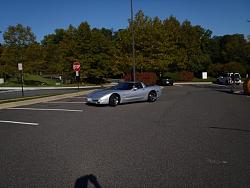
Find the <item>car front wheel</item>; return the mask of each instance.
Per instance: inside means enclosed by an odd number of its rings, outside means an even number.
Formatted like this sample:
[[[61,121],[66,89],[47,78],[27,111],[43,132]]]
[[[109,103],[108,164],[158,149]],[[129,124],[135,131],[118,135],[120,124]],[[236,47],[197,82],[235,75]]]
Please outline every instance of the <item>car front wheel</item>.
[[[118,105],[120,100],[118,95],[116,94],[112,94],[109,99],[109,105],[112,106],[117,106]]]

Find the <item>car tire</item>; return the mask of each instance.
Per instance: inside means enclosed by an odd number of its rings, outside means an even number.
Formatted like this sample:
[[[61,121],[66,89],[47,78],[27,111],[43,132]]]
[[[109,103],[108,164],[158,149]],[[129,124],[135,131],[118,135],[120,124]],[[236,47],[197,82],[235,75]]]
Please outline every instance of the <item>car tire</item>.
[[[154,91],[150,91],[148,95],[148,102],[155,102],[157,99],[157,93]]]
[[[109,99],[109,105],[112,106],[117,106],[120,102],[120,98],[118,94],[112,94]]]

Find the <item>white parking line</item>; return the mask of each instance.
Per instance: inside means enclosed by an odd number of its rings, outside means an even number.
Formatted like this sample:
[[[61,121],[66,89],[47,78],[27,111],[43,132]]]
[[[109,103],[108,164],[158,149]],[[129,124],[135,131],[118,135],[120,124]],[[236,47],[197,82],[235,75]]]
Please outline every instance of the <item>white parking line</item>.
[[[83,110],[79,110],[65,109],[50,109],[36,108],[7,108],[7,110],[26,110],[41,111],[57,111],[72,112],[83,112]]]
[[[46,103],[59,104],[84,104],[87,102],[43,102]]]
[[[33,123],[23,122],[9,121],[0,120],[0,123],[4,123],[17,124],[28,125],[37,126],[40,124],[36,123]]]
[[[235,94],[243,94],[243,91],[239,90],[241,91],[234,91]]]
[[[181,85],[175,85],[173,86],[180,87],[184,87]]]

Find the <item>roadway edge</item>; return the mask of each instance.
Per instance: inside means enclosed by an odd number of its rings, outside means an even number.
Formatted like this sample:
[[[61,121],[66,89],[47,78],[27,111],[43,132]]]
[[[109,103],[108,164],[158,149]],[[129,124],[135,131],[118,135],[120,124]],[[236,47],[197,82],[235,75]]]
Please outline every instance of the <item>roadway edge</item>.
[[[0,109],[3,109],[17,107],[22,106],[35,104],[40,103],[52,101],[57,100],[73,97],[84,95],[85,95],[93,91],[94,90],[86,90],[88,91],[83,91],[72,93],[59,95],[47,97],[40,98],[27,100],[20,101],[14,102],[12,102],[0,104]]]

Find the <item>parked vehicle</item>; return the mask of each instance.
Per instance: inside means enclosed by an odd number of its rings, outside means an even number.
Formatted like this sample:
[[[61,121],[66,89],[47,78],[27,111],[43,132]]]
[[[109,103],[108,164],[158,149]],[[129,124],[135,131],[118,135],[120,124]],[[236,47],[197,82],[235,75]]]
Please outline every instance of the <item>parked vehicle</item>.
[[[230,85],[234,83],[236,84],[240,84],[241,82],[241,77],[239,73],[224,73],[224,74],[218,77],[217,79],[217,83],[225,85]]]
[[[117,85],[111,88],[98,90],[91,93],[86,96],[86,103],[89,104],[108,104],[111,106],[115,106],[122,103],[127,103],[132,102],[143,101],[154,102],[159,98],[161,94],[161,90],[160,86],[154,85],[156,86],[146,86],[144,83],[140,82],[122,82]]]
[[[172,86],[173,86],[174,81],[173,80],[173,79],[169,77],[166,77],[159,79],[158,82],[159,85]]]
[[[238,73],[234,73],[234,80],[235,84],[239,85],[240,84],[242,83],[240,74]]]

